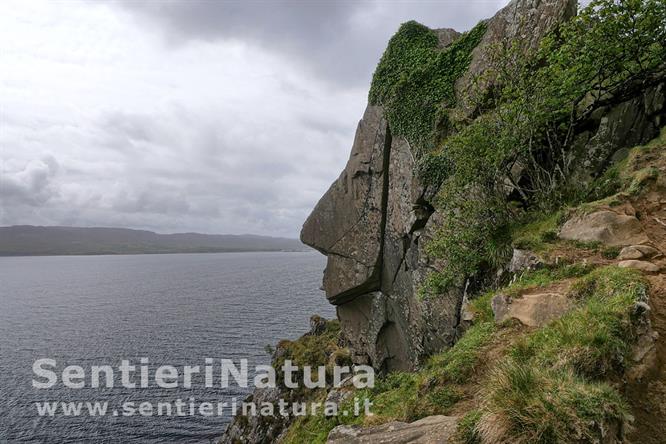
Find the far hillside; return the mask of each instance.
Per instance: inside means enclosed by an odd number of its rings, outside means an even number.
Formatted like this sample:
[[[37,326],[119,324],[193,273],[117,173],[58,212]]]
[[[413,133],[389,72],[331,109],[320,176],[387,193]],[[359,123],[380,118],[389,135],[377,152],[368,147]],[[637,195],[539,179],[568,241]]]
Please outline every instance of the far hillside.
[[[193,233],[160,234],[149,231],[118,228],[105,228],[101,227],[87,228],[54,226],[50,227],[38,226],[9,226],[0,228],[0,256],[37,255],[88,255],[111,254],[144,254],[260,251],[304,251],[308,249],[299,241],[294,239],[252,235],[213,235]]]

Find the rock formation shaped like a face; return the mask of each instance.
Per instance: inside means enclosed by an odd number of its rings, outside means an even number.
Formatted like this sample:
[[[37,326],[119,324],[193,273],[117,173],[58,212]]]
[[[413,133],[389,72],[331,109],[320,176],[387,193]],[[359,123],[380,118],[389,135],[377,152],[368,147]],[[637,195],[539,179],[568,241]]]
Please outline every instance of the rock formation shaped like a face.
[[[330,302],[337,305],[351,300],[358,295],[379,289],[380,263],[385,207],[384,197],[386,182],[385,174],[391,137],[381,108],[369,106],[359,124],[349,160],[342,174],[333,184],[317,205],[305,223],[301,233],[301,241],[317,249],[329,257],[324,279],[324,289]]]
[[[381,370],[406,370],[416,368],[424,357],[452,343],[456,334],[463,295],[462,289],[453,290],[432,300],[421,300],[416,293],[430,271],[443,267],[425,254],[424,246],[437,228],[441,217],[429,202],[435,191],[422,186],[417,176],[415,159],[408,143],[403,137],[392,135],[382,107],[369,105],[358,127],[350,158],[343,172],[322,198],[305,223],[301,235],[301,240],[328,256],[323,285],[328,300],[336,306],[343,331],[356,363],[368,363]],[[487,22],[489,32],[472,55],[469,74],[461,78],[460,89],[476,74],[486,69],[484,49],[505,38],[523,37],[523,33],[529,32],[530,47],[575,10],[575,0],[515,0]],[[445,47],[461,35],[452,30],[436,30],[440,46]]]

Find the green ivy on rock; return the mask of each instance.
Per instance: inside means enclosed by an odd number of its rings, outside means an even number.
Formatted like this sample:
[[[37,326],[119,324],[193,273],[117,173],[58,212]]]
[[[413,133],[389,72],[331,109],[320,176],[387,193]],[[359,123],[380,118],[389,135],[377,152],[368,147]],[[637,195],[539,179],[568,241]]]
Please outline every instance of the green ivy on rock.
[[[457,79],[465,73],[471,60],[471,54],[485,33],[486,26],[483,21],[470,31],[464,34],[444,49],[438,48],[438,37],[434,31],[414,21],[403,23],[392,38],[375,71],[369,95],[369,102],[374,105],[383,105],[393,134],[403,136],[409,143],[417,157],[434,149],[438,141],[438,128],[446,126],[447,116],[446,110],[454,107],[456,102],[454,85]]]

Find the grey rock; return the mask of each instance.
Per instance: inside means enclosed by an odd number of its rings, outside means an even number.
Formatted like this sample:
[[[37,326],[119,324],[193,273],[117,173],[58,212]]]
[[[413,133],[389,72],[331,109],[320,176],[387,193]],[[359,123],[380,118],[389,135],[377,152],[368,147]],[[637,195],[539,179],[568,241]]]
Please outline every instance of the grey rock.
[[[619,263],[618,266],[624,268],[630,268],[635,269],[646,272],[653,273],[659,272],[660,268],[656,265],[652,263],[647,261],[633,260],[624,260]]]
[[[536,268],[541,265],[541,261],[539,257],[532,252],[528,250],[514,249],[509,267],[509,271],[512,273],[518,273],[527,270],[531,270]]]
[[[439,42],[439,47],[444,48],[448,46],[460,37],[462,34],[453,29],[449,28],[441,28],[433,30],[437,34]]]
[[[493,311],[495,322],[500,323],[507,319],[511,300],[509,296],[502,294],[496,294],[491,301],[491,307]]]
[[[223,436],[218,440],[218,444],[258,443],[269,442],[274,442],[283,430],[291,423],[292,419],[283,417],[278,414],[275,417],[251,416],[244,417],[238,416],[229,424]],[[282,395],[279,389],[275,388],[268,389],[255,389],[253,393],[244,400],[247,402],[253,402],[259,405],[265,402],[277,405]],[[238,419],[243,417],[243,421]]]
[[[610,210],[601,210],[588,214],[576,215],[564,224],[559,234],[562,239],[589,242],[601,242],[607,245],[614,246],[622,246],[645,243],[650,240],[644,232],[640,223],[636,217],[624,214],[620,214]]]
[[[634,245],[632,246],[624,247],[618,256],[619,260],[633,260],[637,259],[650,258],[655,256],[660,253],[658,250],[652,247],[645,245]]]
[[[577,0],[513,0],[494,16],[486,21],[487,31],[478,46],[473,50],[469,70],[456,83],[456,92],[460,108],[470,113],[474,111],[470,106],[468,98],[478,94],[483,94],[492,84],[494,79],[487,77],[491,62],[489,51],[498,44],[517,38],[523,45],[524,52],[536,49],[544,36],[559,24],[575,15],[577,8]],[[478,87],[478,91],[473,90]]]
[[[592,114],[585,126],[591,129],[576,136],[573,144],[572,157],[570,163],[573,167],[572,180],[583,183],[588,182],[598,175],[613,162],[621,160],[627,154],[627,148],[643,144],[657,136],[663,123],[666,112],[666,83],[661,83],[644,90],[632,97],[618,104],[612,106],[599,108]]]
[[[356,296],[379,288],[380,258],[382,244],[385,185],[385,154],[390,144],[390,136],[381,107],[368,106],[358,126],[349,161],[343,172],[321,199],[303,226],[300,239],[306,244],[329,256],[324,277],[323,286],[330,303],[339,304],[351,300]]]
[[[440,444],[452,442],[452,438],[457,429],[458,418],[449,416],[430,416],[412,423],[392,422],[374,427],[364,428],[357,426],[339,426],[333,429],[329,434],[327,443],[332,444]]]
[[[514,299],[504,295],[497,295],[492,299],[491,303],[496,323],[504,322],[509,319],[516,319],[524,325],[532,327],[541,327],[553,320],[559,318],[572,307],[571,301],[564,295],[557,293],[541,293],[537,294],[528,294]]]
[[[425,246],[441,225],[442,216],[435,211],[431,202],[438,189],[422,186],[417,175],[417,166],[410,146],[403,137],[392,136],[381,107],[369,105],[358,127],[350,158],[343,172],[319,202],[305,223],[301,235],[302,241],[328,256],[323,284],[328,300],[336,305],[343,333],[352,354],[353,362],[370,364],[382,371],[415,369],[429,355],[451,345],[460,329],[463,289],[454,288],[441,295],[423,300],[417,294],[425,279],[432,271],[441,270],[445,264],[428,256]],[[487,22],[489,31],[473,55],[469,73],[460,81],[458,92],[462,91],[475,75],[485,70],[484,51],[492,44],[506,38],[521,37],[534,47],[545,33],[575,10],[575,0],[515,0]],[[446,47],[461,35],[449,29],[436,30],[440,47]]]

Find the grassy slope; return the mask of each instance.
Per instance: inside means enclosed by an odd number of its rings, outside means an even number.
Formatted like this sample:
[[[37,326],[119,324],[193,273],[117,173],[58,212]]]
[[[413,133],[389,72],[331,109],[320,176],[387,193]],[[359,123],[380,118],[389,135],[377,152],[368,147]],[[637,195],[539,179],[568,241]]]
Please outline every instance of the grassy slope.
[[[611,198],[537,218],[532,222],[514,229],[513,236],[515,246],[533,249],[544,256],[563,255],[563,259],[540,270],[524,274],[508,287],[498,290],[514,296],[531,289],[573,279],[567,295],[575,302],[575,308],[566,315],[541,329],[531,330],[510,322],[498,326],[493,322],[490,301],[496,292],[490,291],[474,300],[470,308],[475,314],[474,324],[454,347],[433,356],[423,369],[415,373],[395,373],[378,380],[376,388],[353,394],[373,400],[373,416],[327,418],[320,416],[299,419],[289,430],[285,442],[324,442],[329,431],[338,424],[374,425],[394,420],[411,421],[434,414],[455,414],[461,417],[457,439],[461,442],[521,442],[530,443],[591,442],[601,438],[603,426],[623,422],[629,415],[627,404],[618,390],[618,383],[630,363],[629,354],[636,337],[631,315],[635,303],[646,299],[649,285],[639,272],[608,265],[617,253],[595,244],[582,244],[557,240],[558,227],[572,211],[587,211],[592,207],[623,200],[628,196],[638,197],[657,173],[639,161],[662,152],[666,141],[666,129],[659,138],[646,146],[633,149],[628,158],[595,183],[594,187],[604,187],[604,193],[591,193],[595,198],[613,191]],[[598,260],[585,264],[576,262],[595,254]]]

